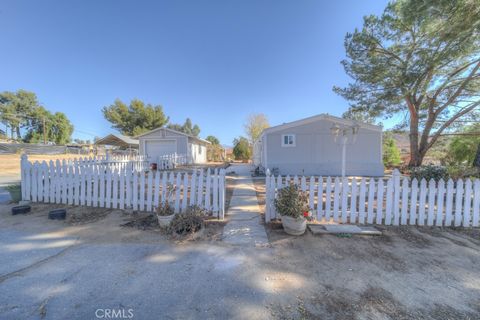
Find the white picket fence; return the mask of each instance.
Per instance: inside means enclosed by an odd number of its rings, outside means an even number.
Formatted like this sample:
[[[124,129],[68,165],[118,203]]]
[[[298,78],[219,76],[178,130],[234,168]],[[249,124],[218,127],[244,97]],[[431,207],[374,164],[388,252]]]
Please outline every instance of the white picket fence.
[[[150,166],[148,161],[146,157],[139,155],[132,156],[124,155],[116,156],[109,155],[105,156],[83,157],[67,160],[61,160],[66,162],[67,166],[89,166],[96,165],[113,170],[118,169],[116,170],[127,169],[133,171],[139,172],[149,170]],[[49,164],[52,165],[54,161],[50,161]]]
[[[270,176],[266,176],[266,208],[265,218],[267,222],[280,217],[275,209],[274,202],[278,190],[292,183],[297,185],[308,194],[309,207],[318,221],[333,221],[343,223],[398,225],[456,226],[473,227],[479,227],[480,199],[480,180],[454,181],[450,179],[446,182],[441,179],[438,183],[433,180],[427,182],[424,178],[419,182],[415,179],[411,180],[406,177],[402,178],[399,172],[395,171],[392,177],[386,181],[382,178],[354,178],[310,177]]]
[[[180,154],[174,153],[172,154],[164,155],[156,157],[155,160],[151,158],[151,162],[155,162],[156,160],[158,170],[166,170],[173,169],[178,166],[185,165],[187,164],[187,155],[185,154]]]
[[[21,181],[22,199],[34,202],[39,202],[123,209],[130,209],[142,211],[155,211],[161,202],[169,201],[174,207],[176,213],[185,211],[188,206],[197,205],[211,211],[220,219],[224,219],[225,207],[225,170],[196,170],[191,173],[183,172],[135,171],[123,166],[119,168],[108,166],[104,167],[100,161],[85,162],[69,165],[68,161],[42,162],[31,163],[25,154],[21,161]],[[174,187],[168,198],[169,186]]]

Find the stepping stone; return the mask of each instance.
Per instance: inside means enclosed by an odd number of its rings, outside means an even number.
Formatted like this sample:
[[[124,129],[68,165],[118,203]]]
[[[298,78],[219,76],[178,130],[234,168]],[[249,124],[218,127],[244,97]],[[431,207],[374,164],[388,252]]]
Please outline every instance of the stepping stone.
[[[382,232],[377,229],[373,227],[367,226],[360,226],[344,224],[340,225],[331,225],[313,224],[309,224],[308,227],[311,232],[315,235],[320,234],[349,234],[372,235],[382,235]]]

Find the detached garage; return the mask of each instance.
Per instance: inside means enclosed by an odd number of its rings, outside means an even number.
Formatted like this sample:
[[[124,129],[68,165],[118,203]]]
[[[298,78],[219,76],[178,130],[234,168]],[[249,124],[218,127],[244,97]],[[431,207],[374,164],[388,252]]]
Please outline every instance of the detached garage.
[[[137,137],[139,141],[139,150],[140,154],[146,156],[150,162],[157,162],[160,157],[176,154],[179,156],[185,156],[188,164],[201,164],[207,162],[207,146],[210,142],[200,138],[185,134],[185,133],[162,127],[163,128],[158,128],[138,136]]]

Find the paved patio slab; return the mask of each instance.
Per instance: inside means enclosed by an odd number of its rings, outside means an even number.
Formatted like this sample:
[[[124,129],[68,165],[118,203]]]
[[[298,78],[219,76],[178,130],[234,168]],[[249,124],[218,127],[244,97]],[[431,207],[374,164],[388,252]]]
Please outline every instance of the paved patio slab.
[[[376,227],[349,225],[345,224],[339,225],[317,224],[309,224],[308,227],[314,235],[319,234],[349,234],[372,235],[382,235],[382,232],[375,228]]]

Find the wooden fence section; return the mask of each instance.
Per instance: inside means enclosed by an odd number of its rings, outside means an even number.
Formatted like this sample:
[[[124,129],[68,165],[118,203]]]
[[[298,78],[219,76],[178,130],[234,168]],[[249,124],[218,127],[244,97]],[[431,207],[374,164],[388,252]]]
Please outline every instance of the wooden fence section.
[[[21,171],[22,199],[34,202],[40,202],[123,209],[130,209],[142,211],[155,211],[159,204],[168,201],[175,209],[176,213],[185,211],[188,206],[197,205],[211,211],[220,219],[224,219],[225,207],[225,170],[196,170],[191,173],[185,172],[134,171],[126,167],[116,168],[109,166],[104,166],[99,162],[85,162],[80,165],[69,165],[67,161],[31,163],[26,156],[22,156]]]
[[[424,178],[420,182],[415,179],[402,178],[399,172],[395,171],[391,179],[359,178],[346,179],[327,177],[298,177],[266,176],[266,210],[265,218],[267,222],[280,216],[275,212],[274,201],[278,190],[291,183],[299,185],[308,195],[310,209],[317,220],[365,224],[449,226],[478,227],[480,210],[480,180],[452,181],[451,179],[446,182],[442,180],[438,182],[431,180],[427,182]]]

